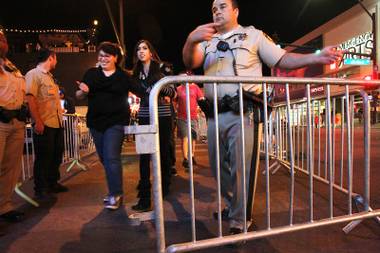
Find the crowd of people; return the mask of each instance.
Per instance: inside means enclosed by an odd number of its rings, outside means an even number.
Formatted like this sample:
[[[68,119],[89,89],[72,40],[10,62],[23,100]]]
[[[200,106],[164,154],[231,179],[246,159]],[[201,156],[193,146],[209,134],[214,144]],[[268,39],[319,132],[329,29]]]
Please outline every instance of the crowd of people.
[[[232,104],[238,100],[238,84],[222,84],[217,87],[219,132],[219,147],[215,147],[216,129],[213,106],[213,84],[204,83],[204,92],[195,84],[189,84],[190,122],[187,121],[186,104],[186,85],[167,86],[162,89],[158,98],[159,129],[162,182],[162,193],[164,198],[169,194],[175,160],[173,127],[174,111],[178,113],[177,127],[178,135],[182,141],[183,167],[188,168],[190,163],[195,164],[194,152],[197,135],[197,109],[198,103],[207,116],[207,130],[210,167],[216,176],[218,167],[220,168],[222,194],[226,205],[221,214],[222,218],[229,221],[231,234],[242,233],[245,223],[250,227],[259,160],[259,145],[261,138],[262,121],[257,116],[261,113],[254,102],[245,97],[246,107],[244,114],[245,140],[242,139],[240,113]],[[46,199],[52,194],[69,191],[67,187],[59,183],[59,169],[62,159],[63,146],[62,109],[58,85],[54,81],[51,71],[55,68],[57,61],[56,53],[48,49],[41,49],[38,53],[37,65],[23,77],[5,70],[5,61],[8,46],[4,35],[0,34],[0,218],[11,221],[21,220],[23,214],[15,210],[11,203],[11,195],[20,174],[25,122],[22,112],[23,105],[27,104],[33,121],[35,150],[36,154],[34,169],[35,196],[39,199]],[[78,88],[76,95],[78,99],[88,98],[87,124],[95,143],[97,153],[105,170],[108,192],[103,199],[104,207],[110,210],[116,210],[122,205],[124,196],[121,154],[124,135],[124,126],[128,125],[130,114],[127,96],[131,92],[140,98],[140,108],[137,116],[139,125],[149,124],[149,96],[154,84],[166,75],[164,65],[150,41],[140,40],[136,44],[133,54],[133,69],[130,73],[121,67],[122,56],[119,44],[108,42],[101,43],[98,48],[98,66],[87,70],[83,77],[77,82]],[[213,22],[199,26],[189,34],[183,48],[183,60],[188,70],[203,67],[204,75],[217,76],[262,76],[262,62],[271,67],[292,69],[314,64],[330,64],[341,57],[343,53],[332,47],[326,47],[317,54],[301,54],[289,53],[275,45],[266,34],[252,26],[244,27],[238,24],[239,7],[236,0],[214,0],[212,4]],[[131,208],[139,212],[152,210],[150,168],[151,154],[142,154],[139,159],[140,177],[138,185],[138,202]],[[244,87],[244,92],[258,95],[262,94],[261,85],[251,84]],[[243,185],[242,143],[245,149],[245,161],[247,184]],[[243,192],[247,193],[247,208],[245,213]],[[189,141],[192,141],[192,152],[187,149]],[[216,152],[219,152],[220,161],[218,166]],[[188,135],[188,123],[192,132]],[[182,73],[189,75],[189,70]],[[10,115],[9,119],[3,115]]]

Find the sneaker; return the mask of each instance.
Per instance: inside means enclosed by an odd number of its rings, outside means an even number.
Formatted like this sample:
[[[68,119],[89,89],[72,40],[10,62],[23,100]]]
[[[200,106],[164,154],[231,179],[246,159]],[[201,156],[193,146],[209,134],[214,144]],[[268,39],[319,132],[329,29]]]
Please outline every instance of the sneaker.
[[[132,209],[138,212],[145,212],[150,211],[152,210],[151,205],[150,198],[149,200],[147,199],[139,199],[138,203],[137,204],[132,206]]]
[[[111,195],[110,197],[110,195],[106,195],[105,197],[104,195],[103,201],[104,203],[108,203],[110,200]]]
[[[173,176],[177,176],[178,175],[177,171],[175,167],[172,167],[171,170],[171,175]]]
[[[57,183],[55,184],[51,186],[50,186],[48,191],[54,193],[58,193],[67,192],[68,190],[69,189],[65,186],[59,183]]]
[[[184,159],[182,163],[182,166],[185,168],[189,168],[189,163],[187,159]]]
[[[105,205],[104,207],[107,209],[111,210],[115,210],[119,208],[121,205],[122,201],[122,197],[120,196],[111,196],[110,195],[109,200]]]
[[[224,208],[221,213],[222,219],[222,221],[228,221],[229,219],[229,210],[228,208]],[[218,220],[218,212],[214,212],[213,215],[214,219],[217,220]]]

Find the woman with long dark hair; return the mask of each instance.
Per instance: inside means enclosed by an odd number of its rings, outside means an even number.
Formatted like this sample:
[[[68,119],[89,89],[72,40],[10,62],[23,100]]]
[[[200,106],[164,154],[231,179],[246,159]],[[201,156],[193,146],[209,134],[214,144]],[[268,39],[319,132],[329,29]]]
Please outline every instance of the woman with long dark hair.
[[[138,116],[140,126],[149,124],[149,94],[154,84],[164,76],[163,72],[161,71],[162,63],[156,51],[150,42],[146,40],[141,40],[137,42],[134,51],[134,58],[133,77],[138,81],[145,92],[145,96],[141,97],[140,107]],[[162,190],[164,198],[169,193],[169,189],[171,176],[171,162],[170,147],[167,142],[173,138],[172,127],[171,99],[175,96],[175,91],[174,87],[168,86],[161,90],[158,103],[159,123],[160,148],[161,158]],[[148,154],[142,154],[140,157],[140,180],[138,186],[138,194],[139,202],[131,208],[137,211],[146,211],[151,210],[151,194],[150,171],[150,164],[151,156]]]
[[[121,150],[124,137],[124,126],[129,124],[130,111],[127,98],[129,91],[139,95],[140,88],[136,85],[134,81],[119,65],[122,59],[121,51],[119,45],[109,42],[102,42],[98,48],[98,67],[92,68],[87,71],[84,76],[82,82],[78,82],[79,88],[76,94],[78,98],[88,97],[87,125],[90,129],[91,134],[94,140],[97,152],[102,163],[105,169],[108,188],[108,193],[104,199],[105,208],[112,210],[118,209],[122,203],[123,193],[123,183],[121,157]]]

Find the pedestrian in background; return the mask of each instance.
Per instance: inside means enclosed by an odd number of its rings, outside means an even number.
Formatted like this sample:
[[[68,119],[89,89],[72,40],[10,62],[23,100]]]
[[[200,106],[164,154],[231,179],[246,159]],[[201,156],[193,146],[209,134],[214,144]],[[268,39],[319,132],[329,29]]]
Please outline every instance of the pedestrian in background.
[[[184,83],[177,87],[177,134],[181,141],[182,153],[184,158],[182,164],[186,171],[189,167],[189,160],[192,159],[193,166],[197,164],[195,158],[195,151],[196,141],[198,137],[198,114],[197,110],[198,106],[198,100],[204,100],[204,95],[202,91],[197,84],[193,83],[189,83],[189,98],[191,126],[191,137],[187,134],[187,122],[186,99],[186,84]],[[192,146],[191,155],[189,159],[189,155],[188,145],[189,137],[190,137],[192,141]],[[181,75],[192,75],[191,71],[186,71],[179,74]]]

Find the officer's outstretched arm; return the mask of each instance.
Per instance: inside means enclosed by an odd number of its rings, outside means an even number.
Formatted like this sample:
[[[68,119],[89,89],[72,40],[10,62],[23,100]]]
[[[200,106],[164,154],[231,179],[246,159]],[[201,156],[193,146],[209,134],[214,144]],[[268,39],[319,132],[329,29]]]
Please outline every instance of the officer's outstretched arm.
[[[339,60],[343,55],[344,51],[340,50],[337,50],[336,46],[328,46],[318,53],[309,54],[287,53],[283,56],[277,64],[278,67],[286,69],[294,69],[303,67],[311,65],[322,64],[322,65],[326,64],[330,64],[335,62]]]

